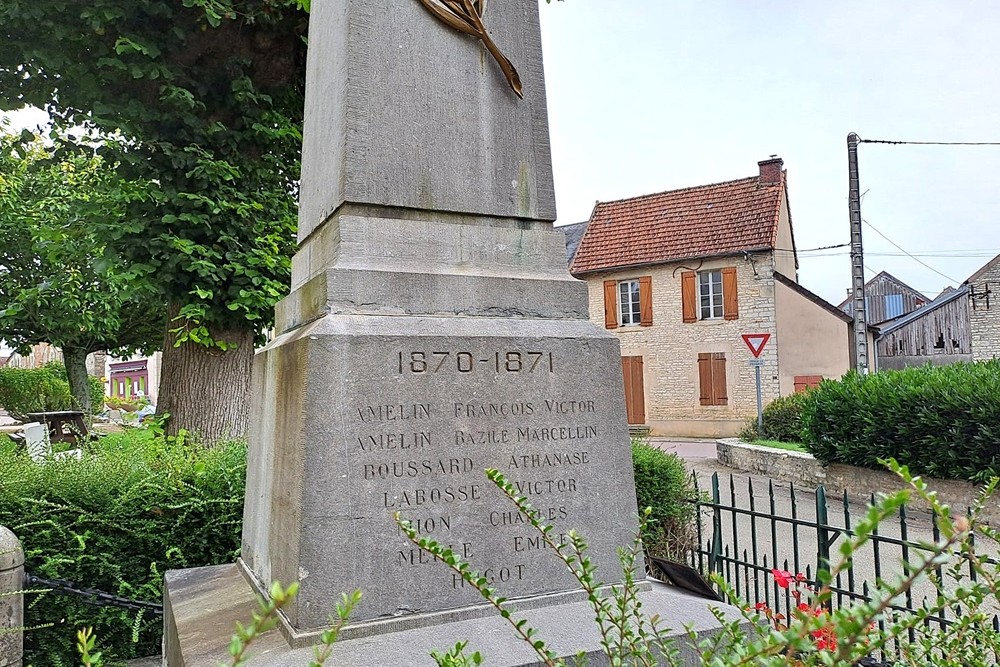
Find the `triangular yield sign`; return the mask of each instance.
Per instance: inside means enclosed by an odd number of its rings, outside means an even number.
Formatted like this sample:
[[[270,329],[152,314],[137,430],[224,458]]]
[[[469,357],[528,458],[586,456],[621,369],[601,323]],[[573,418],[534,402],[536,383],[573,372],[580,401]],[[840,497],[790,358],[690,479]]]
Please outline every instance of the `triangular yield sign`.
[[[769,339],[771,334],[767,333],[760,333],[758,334],[746,334],[742,335],[743,340],[755,358],[759,357]]]

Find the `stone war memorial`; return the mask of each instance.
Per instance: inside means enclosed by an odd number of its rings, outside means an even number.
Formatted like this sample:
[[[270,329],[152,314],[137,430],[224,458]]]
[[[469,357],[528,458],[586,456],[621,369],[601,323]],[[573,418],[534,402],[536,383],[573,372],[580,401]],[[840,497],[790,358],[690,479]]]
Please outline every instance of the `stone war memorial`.
[[[327,664],[361,666],[434,665],[429,653],[468,639],[491,666],[535,665],[538,658],[503,618],[451,570],[411,544],[393,520],[395,513],[472,563],[561,656],[587,652],[599,666],[599,635],[579,585],[482,471],[497,467],[559,533],[574,528],[587,538],[600,579],[610,585],[622,579],[616,548],[630,544],[636,530],[637,512],[617,339],[588,322],[586,285],[567,274],[563,235],[552,229],[555,211],[537,0],[494,0],[444,4],[434,0],[313,0],[310,24],[298,239],[290,293],[276,308],[276,338],[256,355],[242,555],[236,564],[167,573],[165,599],[165,662],[171,667],[213,666],[225,662],[236,621],[246,623],[272,582],[301,582],[297,599],[282,610],[280,626],[253,644],[251,665],[304,667],[341,594],[359,588],[364,595]],[[716,625],[703,600],[642,581],[644,607],[679,631],[686,622],[704,630]]]

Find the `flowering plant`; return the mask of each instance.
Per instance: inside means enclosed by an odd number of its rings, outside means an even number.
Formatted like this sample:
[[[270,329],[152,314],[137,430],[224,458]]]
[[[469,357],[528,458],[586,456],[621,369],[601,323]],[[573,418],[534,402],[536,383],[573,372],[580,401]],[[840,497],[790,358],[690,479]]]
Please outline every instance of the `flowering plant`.
[[[829,610],[816,602],[817,590],[802,573],[793,574],[786,570],[772,569],[771,573],[778,587],[788,591],[794,602],[794,607],[790,607],[790,613],[806,618],[810,616],[817,618],[819,627],[810,632],[815,649],[831,651],[837,648],[837,639]],[[763,614],[771,625],[781,633],[789,629],[788,620],[784,614],[776,612],[763,602],[757,602],[752,609]]]

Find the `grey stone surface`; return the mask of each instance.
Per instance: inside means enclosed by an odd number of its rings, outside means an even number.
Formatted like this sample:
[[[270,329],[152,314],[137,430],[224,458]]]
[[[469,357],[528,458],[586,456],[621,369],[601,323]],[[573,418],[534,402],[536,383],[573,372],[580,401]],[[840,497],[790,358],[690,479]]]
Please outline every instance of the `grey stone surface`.
[[[23,650],[23,634],[20,630],[24,626],[23,605],[23,596],[15,593],[23,589],[24,570],[23,565],[24,559],[21,545],[17,537],[7,528],[0,526],[0,667],[21,667]]]
[[[231,565],[167,574],[169,596],[164,602],[172,627],[189,638],[181,649],[177,641],[177,632],[168,630],[165,640],[172,667],[190,667],[216,665],[226,660],[228,639],[237,621],[246,622],[254,608],[253,591],[236,567]],[[327,664],[361,667],[431,667],[435,662],[428,656],[432,650],[446,650],[459,641],[469,641],[469,649],[483,652],[486,667],[533,667],[538,664],[536,656],[515,634],[512,628],[495,611],[483,617],[338,642]],[[608,663],[600,651],[600,639],[591,608],[582,601],[515,612],[516,619],[523,617],[560,656],[570,656],[582,651],[586,653],[592,667],[605,667]],[[719,605],[656,582],[640,596],[645,613],[659,615],[663,627],[671,629],[686,665],[701,664],[688,641],[683,627],[690,626],[702,639],[717,631],[719,626],[710,608]],[[304,667],[312,657],[312,648],[291,649],[278,630],[272,630],[254,643],[249,667]],[[723,612],[734,619],[736,610],[722,606]]]
[[[542,595],[576,588],[563,565],[539,545],[534,530],[518,521],[516,510],[483,476],[484,468],[499,468],[561,532],[578,527],[590,540],[593,560],[610,576],[617,570],[616,548],[631,541],[636,509],[616,340],[585,321],[328,315],[278,338],[255,359],[255,405],[251,436],[243,557],[259,582],[300,580],[300,598],[287,611],[291,627],[301,633],[325,624],[332,602],[343,590],[363,589],[367,600],[356,616],[361,621],[430,613],[474,604],[479,598],[405,540],[393,522],[394,511],[417,523],[418,529],[467,556],[474,566],[504,585],[510,597]]]
[[[529,665],[532,658],[470,588],[407,541],[393,521],[394,511],[458,553],[550,632],[552,641],[569,653],[598,646],[577,583],[482,473],[487,467],[500,468],[554,527],[556,536],[577,528],[589,539],[590,555],[608,584],[621,580],[617,549],[631,542],[636,524],[636,504],[617,339],[587,320],[587,286],[567,275],[563,235],[550,227],[555,215],[536,0],[491,2],[484,22],[525,81],[525,100],[516,100],[494,63],[477,42],[439,23],[416,1],[320,0],[312,5],[298,251],[292,263],[292,294],[276,308],[278,336],[255,357],[242,558],[238,566],[170,573],[166,580],[165,657],[169,666],[214,664],[237,620],[249,618],[255,590],[263,593],[272,581],[300,582],[299,596],[282,613],[281,630],[257,646],[270,665],[305,663],[307,655],[293,650],[314,640],[341,593],[360,588],[366,597],[342,636],[352,637],[335,665],[429,665],[428,652],[467,637],[496,641],[495,665]],[[664,610],[679,600],[658,596],[649,605]]]
[[[478,40],[444,26],[415,0],[403,2],[376,0],[320,0],[311,7],[303,154],[299,235],[300,242],[345,203],[520,219],[555,220],[555,213],[537,0],[518,0],[490,3],[483,21],[496,43],[519,70],[524,85],[525,99],[517,100],[497,66]]]
[[[328,268],[431,273],[436,274],[448,273],[531,279],[570,280],[564,263],[557,260],[562,256],[563,239],[550,225],[539,223],[544,229],[534,228],[482,226],[434,221],[379,217],[364,217],[338,214],[311,237],[301,244],[292,264],[292,290]]]

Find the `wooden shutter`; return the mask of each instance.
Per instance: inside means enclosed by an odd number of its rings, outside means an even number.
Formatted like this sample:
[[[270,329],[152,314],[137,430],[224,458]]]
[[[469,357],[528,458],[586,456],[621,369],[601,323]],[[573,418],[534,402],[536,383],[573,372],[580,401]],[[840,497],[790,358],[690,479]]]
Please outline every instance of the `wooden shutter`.
[[[696,273],[692,271],[686,271],[681,274],[682,319],[684,323],[692,323],[698,321],[698,305],[696,283]]]
[[[810,375],[806,376],[794,376],[794,389],[795,393],[800,393],[812,388],[817,387],[823,379],[823,376],[815,375]]]
[[[712,374],[712,355],[709,353],[699,353],[698,358],[699,385],[700,401],[700,405],[714,405],[714,400]]]
[[[728,405],[728,400],[726,373],[726,360],[725,353],[699,353],[698,358],[700,405]]]
[[[729,320],[734,320],[738,319],[738,302],[737,275],[735,267],[722,268],[723,305],[724,307],[724,319]]]
[[[618,327],[618,306],[617,281],[613,280],[604,280],[604,299],[605,327],[609,329],[614,329]]]
[[[647,327],[653,325],[652,299],[651,280],[650,275],[638,278],[639,286],[640,312],[640,326]]]
[[[725,353],[712,353],[712,372],[714,400],[714,405],[728,405],[726,369],[726,360]]]
[[[630,425],[638,425],[645,424],[644,390],[643,377],[643,358],[639,356],[622,357],[622,362],[627,420]]]

